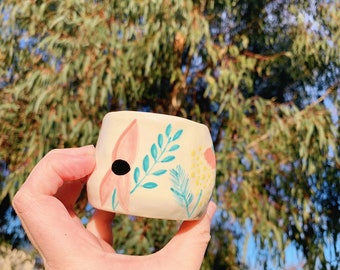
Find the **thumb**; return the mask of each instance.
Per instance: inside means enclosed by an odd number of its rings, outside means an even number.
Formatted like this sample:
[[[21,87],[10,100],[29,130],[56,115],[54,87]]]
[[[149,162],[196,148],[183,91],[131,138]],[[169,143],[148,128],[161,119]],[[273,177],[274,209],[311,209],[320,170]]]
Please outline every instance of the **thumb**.
[[[206,213],[202,219],[197,221],[184,221],[178,232],[164,248],[157,254],[163,257],[162,260],[167,262],[162,269],[183,269],[194,270],[199,269],[202,263],[206,249],[211,237],[210,234],[210,225],[214,214],[216,210],[216,204],[210,201]]]

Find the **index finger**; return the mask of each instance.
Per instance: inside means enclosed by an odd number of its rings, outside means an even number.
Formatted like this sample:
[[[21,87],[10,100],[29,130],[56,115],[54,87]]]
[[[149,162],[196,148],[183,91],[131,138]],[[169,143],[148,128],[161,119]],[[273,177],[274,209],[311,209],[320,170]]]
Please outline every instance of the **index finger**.
[[[71,181],[75,182],[88,176],[93,170],[95,166],[94,147],[92,146],[78,148],[53,150],[46,155],[37,165],[32,171],[26,181],[16,194],[13,200],[13,206],[15,210],[20,218],[25,229],[32,242],[38,247],[48,243],[51,238],[57,239],[70,232],[76,231],[78,227],[61,201],[54,196],[65,182]]]
[[[29,192],[33,195],[55,195],[60,187],[67,181],[79,180],[90,174],[93,170],[95,165],[94,152],[94,145],[87,146],[78,148],[56,149],[49,152],[35,167],[19,191],[20,192]]]

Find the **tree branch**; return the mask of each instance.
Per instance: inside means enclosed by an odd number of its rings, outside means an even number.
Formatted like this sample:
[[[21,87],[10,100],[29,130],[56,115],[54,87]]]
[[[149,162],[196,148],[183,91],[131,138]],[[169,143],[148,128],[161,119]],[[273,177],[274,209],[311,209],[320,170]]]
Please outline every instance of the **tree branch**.
[[[307,113],[310,109],[316,106],[322,102],[323,102],[324,99],[331,94],[331,92],[339,86],[340,86],[340,82],[337,82],[337,83],[328,88],[322,96],[321,96],[315,101],[293,116],[288,118],[288,120],[286,120],[286,122],[290,120],[292,117],[296,117],[296,115],[298,115],[302,116]],[[248,150],[255,147],[256,146],[261,142],[265,140],[269,137],[269,131],[266,132],[259,137],[248,144],[245,149]]]

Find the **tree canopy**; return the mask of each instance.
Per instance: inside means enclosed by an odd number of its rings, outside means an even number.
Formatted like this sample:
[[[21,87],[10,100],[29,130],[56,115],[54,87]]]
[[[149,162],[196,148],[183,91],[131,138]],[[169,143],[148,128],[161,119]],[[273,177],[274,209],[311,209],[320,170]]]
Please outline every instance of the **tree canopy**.
[[[282,266],[285,262],[285,248],[291,243],[304,254],[306,268],[336,268],[340,261],[339,239],[340,227],[339,119],[340,57],[340,6],[338,1],[229,0],[201,1],[167,0],[96,1],[74,0],[22,1],[2,0],[0,4],[0,111],[1,212],[6,216],[0,223],[0,232],[7,233],[3,228],[11,217],[10,200],[35,164],[51,149],[95,144],[103,115],[109,111],[124,110],[142,110],[181,116],[206,124],[210,129],[217,157],[217,176],[214,200],[218,202],[219,210],[212,231],[212,238],[202,269],[235,269],[246,268],[245,254],[249,233],[254,236],[258,252],[256,259],[265,269],[268,259]],[[143,254],[156,251],[166,243],[177,228],[176,222],[119,216],[114,225],[116,249],[129,254]],[[80,215],[89,216],[85,192],[77,204]],[[11,231],[11,242],[19,236]],[[325,248],[331,251],[332,256],[326,256]]]

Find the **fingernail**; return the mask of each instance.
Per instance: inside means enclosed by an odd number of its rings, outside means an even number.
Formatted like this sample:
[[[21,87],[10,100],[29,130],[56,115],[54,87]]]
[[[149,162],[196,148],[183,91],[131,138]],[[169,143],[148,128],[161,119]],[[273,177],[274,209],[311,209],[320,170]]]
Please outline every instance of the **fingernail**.
[[[94,145],[88,145],[84,146],[80,147],[80,148],[83,152],[87,154],[92,155],[94,154],[94,149],[95,149]]]

